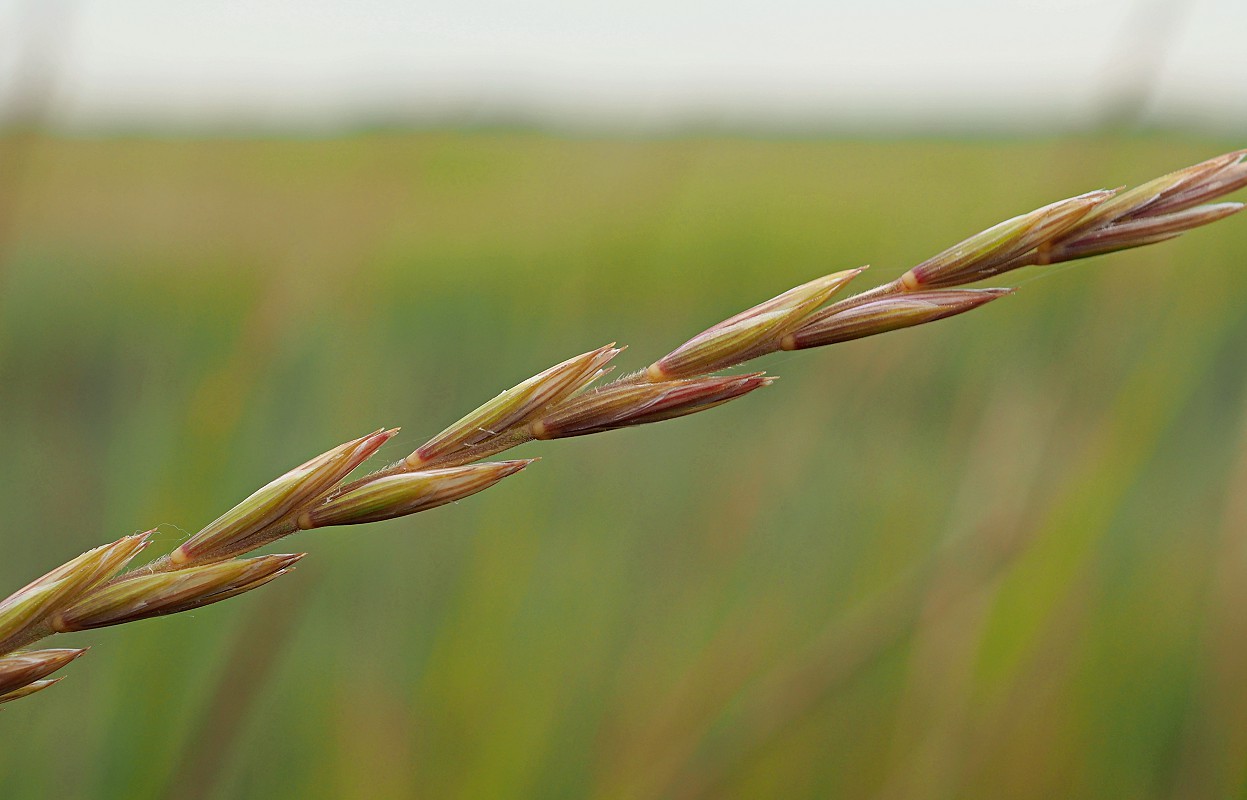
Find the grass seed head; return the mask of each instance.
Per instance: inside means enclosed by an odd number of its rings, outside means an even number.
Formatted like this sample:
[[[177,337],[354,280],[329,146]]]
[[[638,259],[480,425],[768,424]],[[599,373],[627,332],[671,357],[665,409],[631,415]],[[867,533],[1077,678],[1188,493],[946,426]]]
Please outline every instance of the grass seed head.
[[[1247,185],[1246,151],[1237,151],[1172,173],[1125,192],[1099,191],[1064,200],[1007,221],[966,240],[905,273],[900,279],[817,309],[860,269],[837,273],[793,289],[704,331],[641,373],[595,391],[585,391],[619,351],[611,345],[571,358],[503,393],[439,434],[403,461],[342,488],[340,482],[397,431],[379,431],[330,450],[267,485],[163,559],[113,578],[146,544],[148,534],[138,534],[91,551],[54,570],[0,602],[0,704],[26,696],[56,683],[45,676],[82,653],[79,649],[14,652],[51,633],[84,630],[198,608],[250,591],[287,572],[302,555],[277,555],[241,560],[233,556],[304,528],[363,523],[414,513],[475,494],[532,462],[470,463],[533,439],[551,439],[583,435],[660,421],[713,408],[772,382],[761,373],[719,377],[697,377],[778,349],[803,349],[907,327],[958,314],[999,297],[1011,290],[955,290],[950,288],[1019,267],[1067,260],[1162,241],[1239,211],[1242,204],[1208,202]]]

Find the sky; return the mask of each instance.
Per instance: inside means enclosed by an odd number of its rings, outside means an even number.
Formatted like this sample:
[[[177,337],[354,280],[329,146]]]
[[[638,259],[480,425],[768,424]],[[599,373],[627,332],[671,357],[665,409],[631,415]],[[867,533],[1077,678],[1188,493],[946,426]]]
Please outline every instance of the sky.
[[[11,110],[30,97],[55,124],[73,128],[330,128],[373,123],[518,120],[572,126],[648,129],[697,124],[774,128],[925,127],[939,129],[1079,129],[1114,120],[1238,131],[1247,129],[1247,3],[1242,0],[1003,0],[819,2],[812,0],[665,0],[561,2],[557,0],[353,0],[0,0],[0,107]]]

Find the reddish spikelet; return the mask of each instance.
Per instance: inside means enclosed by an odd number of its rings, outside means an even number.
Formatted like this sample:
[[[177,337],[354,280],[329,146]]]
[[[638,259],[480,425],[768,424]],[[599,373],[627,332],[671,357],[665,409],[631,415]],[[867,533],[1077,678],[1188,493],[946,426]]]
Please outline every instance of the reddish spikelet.
[[[1203,204],[1247,185],[1247,165],[1240,163],[1246,151],[1236,151],[1168,174],[1118,195],[1097,208],[1078,225],[1045,247],[1034,262],[1043,264],[1058,263],[1161,242],[1175,237],[1185,231],[1214,222],[1239,211],[1243,206],[1238,203]]]
[[[343,444],[295,468],[258,490],[245,500],[210,524],[171,553],[169,559],[176,566],[224,559],[247,551],[256,547],[255,535],[294,511],[324,496],[357,467],[397,433],[397,429],[379,431]]]
[[[406,458],[408,468],[415,469],[462,449],[482,442],[517,426],[525,424],[551,406],[564,400],[587,386],[607,372],[605,365],[623,350],[612,343],[563,362],[503,392],[436,436]]]
[[[527,459],[475,464],[449,468],[403,473],[379,477],[335,497],[300,516],[298,522],[300,528],[305,529],[372,522],[409,515],[462,499],[492,486],[503,479],[522,470],[537,459]]]
[[[49,688],[64,679],[62,678],[51,679],[35,681],[21,688],[5,694],[0,695],[0,704],[2,704],[29,696],[45,689]]]
[[[15,640],[28,629],[44,620],[51,613],[74,602],[84,594],[110,578],[147,546],[151,531],[124,537],[114,542],[94,549],[55,569],[24,587],[0,603],[0,652],[4,652],[7,642]]]
[[[1077,237],[1073,241],[1055,244],[1048,253],[1047,263],[1058,263],[1157,243],[1175,238],[1185,231],[1225,218],[1242,210],[1243,203],[1227,202],[1196,206],[1171,213],[1130,217],[1108,226],[1090,231]]]
[[[1167,214],[1187,209],[1236,191],[1247,186],[1247,164],[1243,160],[1247,155],[1247,150],[1239,150],[1214,158],[1188,169],[1198,171],[1197,179],[1188,181],[1166,193],[1141,211],[1151,214]]]
[[[1113,197],[1114,191],[1099,190],[1057,202],[998,224],[965,240],[906,272],[898,281],[907,292],[956,286],[974,282],[998,273],[1000,266],[1073,228],[1096,207]]]
[[[1052,264],[1165,241],[1189,229],[1212,223],[1241,209],[1238,203],[1201,204],[1247,186],[1247,165],[1241,162],[1247,150],[1229,153],[1168,174],[1126,191],[1099,191],[1064,200],[1007,221],[966,240],[906,272],[895,284],[895,290],[918,291],[963,285],[1018,268],[1038,264]]]
[[[86,652],[86,649],[47,649],[49,650],[26,651],[0,657],[0,696],[7,695],[44,678],[63,667]]]
[[[1206,180],[1237,160],[1238,154],[1229,154],[1169,173],[1128,190],[1119,192],[1116,196],[1096,208],[1062,238],[1069,238],[1085,231],[1106,226],[1122,218],[1143,213],[1152,213],[1159,204],[1176,193],[1191,187],[1202,185]]]
[[[254,589],[288,571],[304,554],[281,554],[238,560],[231,560],[208,565],[187,567],[174,571],[123,578],[88,594],[76,604],[53,615],[50,621],[51,628],[58,632],[76,631],[109,626],[203,607]]]
[[[552,439],[583,435],[666,420],[709,409],[770,384],[774,380],[761,372],[747,375],[705,378],[648,384],[615,384],[579,398],[533,424],[532,435],[538,439]]]
[[[847,283],[862,272],[862,268],[834,273],[804,284],[730,318],[697,335],[649,367],[645,375],[650,381],[657,382],[700,376],[779,350],[782,339]]]
[[[801,350],[865,337],[935,321],[966,312],[1012,292],[1012,289],[983,289],[979,290],[941,290],[893,295],[811,320],[784,339],[783,350]]]

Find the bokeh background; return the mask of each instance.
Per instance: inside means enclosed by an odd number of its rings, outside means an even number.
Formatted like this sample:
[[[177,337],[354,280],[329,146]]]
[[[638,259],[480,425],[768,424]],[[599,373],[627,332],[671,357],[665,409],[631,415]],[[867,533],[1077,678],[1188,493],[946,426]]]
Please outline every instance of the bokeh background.
[[[540,464],[475,498],[400,521],[305,535],[283,547],[310,551],[296,573],[259,591],[198,612],[60,639],[93,648],[58,687],[0,712],[0,796],[7,798],[1051,798],[1233,797],[1247,787],[1247,222],[1235,218],[1156,247],[1017,277],[1018,295],[937,325],[765,361],[777,385],[709,413],[642,429],[524,447]],[[1247,12],[1233,3],[885,3],[875,11],[820,4],[520,4],[32,2],[0,2],[5,127],[0,154],[0,587],[14,588],[98,543],[156,525],[165,550],[278,473],[339,442],[388,424],[404,430],[386,452],[397,458],[496,392],[564,358],[614,340],[631,345],[622,363],[636,368],[725,316],[820,274],[869,262],[868,286],[1001,219],[1088,189],[1138,182],[1247,143],[1247,65],[1240,42]]]

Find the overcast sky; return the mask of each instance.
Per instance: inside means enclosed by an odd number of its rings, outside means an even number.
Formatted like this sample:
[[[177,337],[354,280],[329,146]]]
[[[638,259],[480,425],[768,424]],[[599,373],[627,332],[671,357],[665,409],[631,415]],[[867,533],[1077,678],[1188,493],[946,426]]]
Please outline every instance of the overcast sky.
[[[561,2],[557,0],[250,0],[0,0],[0,96],[11,107],[19,85],[48,100],[47,113],[61,125],[327,127],[366,121],[525,118],[575,125],[651,128],[683,123],[841,127],[904,124],[941,128],[995,126],[1078,128],[1120,112],[1152,122],[1238,130],[1247,129],[1247,0],[1020,0],[817,2],[813,0],[638,0]]]

